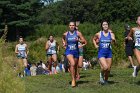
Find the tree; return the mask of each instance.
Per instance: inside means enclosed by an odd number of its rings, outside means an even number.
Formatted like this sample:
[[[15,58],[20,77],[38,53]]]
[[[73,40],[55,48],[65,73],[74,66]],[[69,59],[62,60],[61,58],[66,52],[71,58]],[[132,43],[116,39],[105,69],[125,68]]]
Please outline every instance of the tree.
[[[54,3],[49,5],[42,11],[41,18],[43,21],[43,22],[51,24],[65,24],[72,20],[74,21],[78,20],[81,22],[86,22],[97,23],[104,19],[111,21],[117,21],[115,20],[124,21],[130,21],[135,19],[140,13],[139,8],[140,4],[139,0],[103,0],[62,0],[64,1]]]
[[[9,29],[8,34],[8,38],[12,39],[13,41],[16,37],[17,36],[21,35],[25,36],[28,32],[28,35],[30,30],[31,32],[34,28],[34,24],[35,25],[39,23],[39,19],[38,21],[37,16],[38,15],[41,9],[43,4],[39,2],[41,1],[39,0],[2,0],[0,1],[1,17],[0,15],[1,23],[0,21],[1,25],[1,28],[3,28],[5,24],[7,24]]]

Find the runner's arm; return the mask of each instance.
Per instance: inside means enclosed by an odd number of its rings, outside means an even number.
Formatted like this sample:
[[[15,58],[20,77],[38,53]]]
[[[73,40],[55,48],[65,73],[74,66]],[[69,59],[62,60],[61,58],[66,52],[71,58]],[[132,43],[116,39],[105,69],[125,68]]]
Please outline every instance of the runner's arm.
[[[63,48],[66,48],[67,43],[66,45],[66,39],[65,41],[66,37],[66,33],[64,33],[62,37],[62,40]]]
[[[49,44],[47,40],[45,48],[47,51],[49,48]]]
[[[27,45],[26,46],[26,52],[27,56],[29,53],[29,49]]]
[[[59,52],[60,48],[58,42],[56,42],[57,48],[57,52]]]
[[[115,43],[116,43],[116,41],[114,33],[111,33],[112,42]]]
[[[93,35],[92,41],[96,49],[97,48],[99,47],[96,41],[98,38],[99,40],[99,33],[96,33],[94,37]]]
[[[18,50],[18,45],[16,45],[15,49],[15,53],[18,54],[19,53]]]
[[[84,47],[87,43],[86,39],[84,37],[81,32],[78,31],[78,35],[80,39],[78,39],[80,43],[81,42]]]
[[[127,37],[126,38],[126,39],[131,40],[133,40],[132,37],[134,30],[134,28],[132,28],[129,33]]]

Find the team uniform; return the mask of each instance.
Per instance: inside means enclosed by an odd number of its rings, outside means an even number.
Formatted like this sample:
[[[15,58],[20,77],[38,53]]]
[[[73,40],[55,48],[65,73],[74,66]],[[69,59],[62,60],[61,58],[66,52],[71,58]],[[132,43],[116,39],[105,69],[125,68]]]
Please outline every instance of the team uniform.
[[[137,28],[134,32],[134,39],[135,43],[134,48],[135,48],[140,51],[140,30],[138,29]],[[136,77],[138,74],[139,69],[140,71],[140,66],[135,66],[134,68],[134,72],[132,73],[133,77]]]
[[[111,36],[111,32],[108,32],[108,36],[104,36],[103,33],[103,31],[100,31],[100,35],[99,44],[98,54],[98,58],[103,58],[101,57],[108,58],[112,58],[112,54],[111,43],[112,39]]]
[[[65,53],[66,57],[68,55],[73,55],[75,59],[76,58],[79,58],[79,53],[78,44],[78,40],[77,42],[78,36],[77,31],[74,31],[73,34],[72,33],[71,35],[69,30],[66,36],[67,45],[66,48]]]
[[[134,48],[138,49],[140,52],[140,30],[138,29],[136,29],[134,33],[134,39],[135,43]]]
[[[19,44],[17,49],[18,51],[17,58],[20,58],[25,59],[27,57],[26,50],[26,44]]]
[[[56,41],[55,40],[52,42],[48,41],[50,46],[48,50],[47,51],[47,56],[53,56],[51,55],[56,54]]]

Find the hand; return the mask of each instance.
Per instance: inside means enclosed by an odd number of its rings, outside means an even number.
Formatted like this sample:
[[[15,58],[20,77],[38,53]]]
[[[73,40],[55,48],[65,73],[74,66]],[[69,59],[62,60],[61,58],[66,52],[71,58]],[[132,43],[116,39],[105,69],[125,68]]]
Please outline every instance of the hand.
[[[66,44],[63,43],[63,48],[67,49],[66,48]]]
[[[125,40],[129,39],[127,38],[129,37],[125,37]]]
[[[25,52],[25,58],[27,58],[27,54]]]
[[[128,40],[133,40],[132,37],[127,37]]]
[[[79,44],[78,48],[82,48],[84,46],[80,45]]]
[[[98,49],[100,47],[97,45],[94,47]]]

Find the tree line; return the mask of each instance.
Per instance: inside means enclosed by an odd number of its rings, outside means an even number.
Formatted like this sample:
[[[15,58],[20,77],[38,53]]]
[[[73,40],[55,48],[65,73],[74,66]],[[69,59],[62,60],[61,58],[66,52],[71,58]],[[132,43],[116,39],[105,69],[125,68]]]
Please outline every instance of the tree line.
[[[108,20],[112,22],[116,21],[117,20],[124,22],[126,22],[130,21],[135,20],[135,18],[139,15],[140,15],[139,7],[140,5],[140,1],[138,0],[63,0],[63,1],[55,3],[45,7],[42,12],[40,16],[42,20],[42,22],[44,22],[48,24],[66,24],[70,21],[72,20],[75,21],[77,20],[83,23],[84,22],[97,23],[104,19],[104,20]]]
[[[32,32],[30,31],[34,31],[34,26],[35,26],[40,23],[40,20],[38,19],[37,18],[42,9],[43,3],[40,2],[40,0],[0,0],[0,32],[2,36],[3,32],[3,28],[5,27],[6,24],[8,27],[8,32],[7,37],[12,40],[16,40],[14,39],[20,35],[27,35],[25,34]]]
[[[133,23],[135,19],[140,13],[139,8],[140,4],[139,0],[61,0],[57,2],[52,2],[44,6],[44,3],[40,1],[46,1],[48,2],[49,0],[4,0],[0,0],[0,34],[2,35],[3,30],[6,24],[8,27],[8,33],[7,37],[11,40],[16,40],[14,39],[20,35],[21,35],[25,36],[30,35],[35,32],[36,28],[40,25],[45,24],[66,24],[70,21],[79,21],[82,23],[88,22],[89,23],[95,24],[101,22],[102,19],[108,20],[111,22],[119,21],[124,22],[128,22],[133,21]],[[51,1],[53,1],[54,0],[50,0]]]

